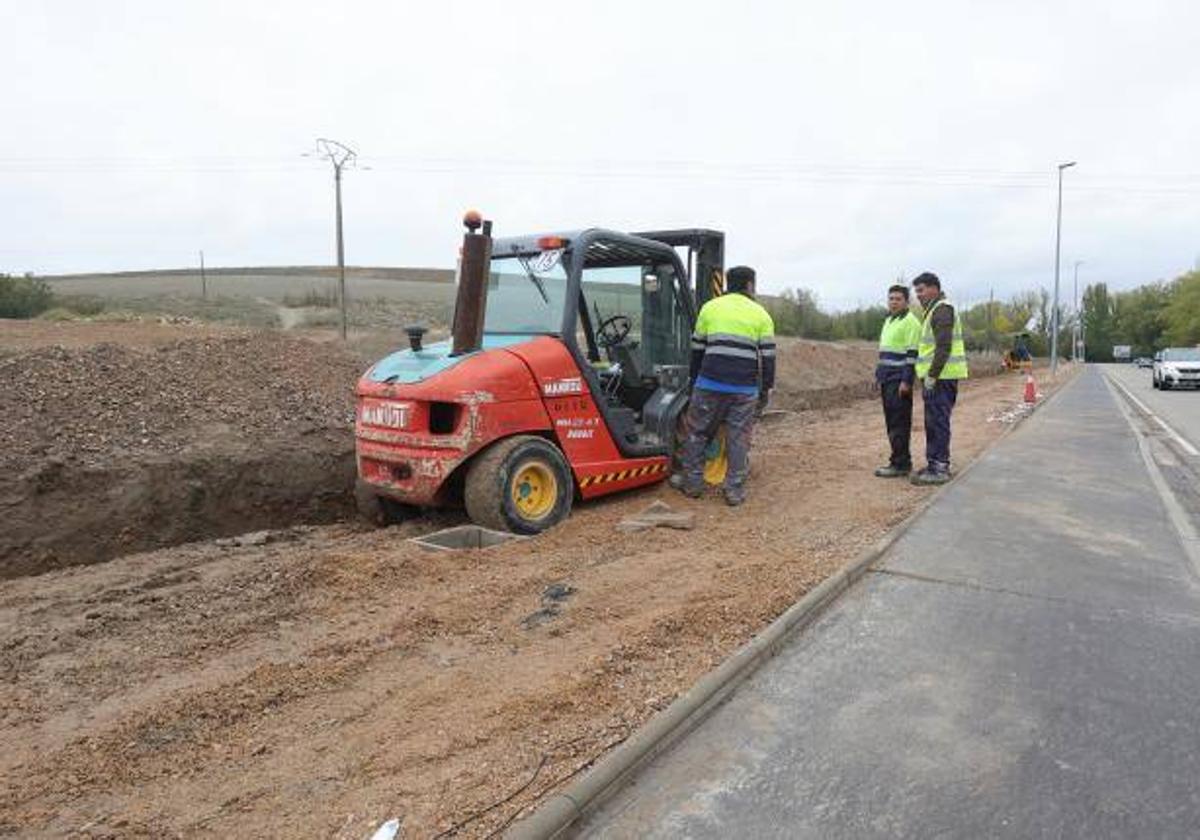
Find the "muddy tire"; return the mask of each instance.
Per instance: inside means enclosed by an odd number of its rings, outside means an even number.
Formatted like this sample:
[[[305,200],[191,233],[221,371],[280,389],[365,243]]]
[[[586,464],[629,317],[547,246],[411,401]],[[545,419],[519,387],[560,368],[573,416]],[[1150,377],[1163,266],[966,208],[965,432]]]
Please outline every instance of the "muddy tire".
[[[414,517],[418,513],[415,508],[380,495],[369,485],[358,479],[355,486],[355,498],[358,514],[363,521],[376,527],[385,527],[403,522]]]
[[[555,445],[539,437],[522,435],[500,441],[476,457],[467,471],[464,494],[467,512],[473,522],[483,527],[522,534],[536,534],[556,525],[569,515],[574,495],[573,478],[563,455]]]

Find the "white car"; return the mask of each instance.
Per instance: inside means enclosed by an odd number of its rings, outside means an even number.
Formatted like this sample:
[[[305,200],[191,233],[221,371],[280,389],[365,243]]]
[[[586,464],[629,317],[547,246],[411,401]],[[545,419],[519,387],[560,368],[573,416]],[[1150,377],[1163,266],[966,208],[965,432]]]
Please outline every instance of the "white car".
[[[1193,388],[1200,387],[1200,348],[1167,348],[1157,353],[1153,364],[1152,381],[1153,387],[1162,390],[1184,387]]]

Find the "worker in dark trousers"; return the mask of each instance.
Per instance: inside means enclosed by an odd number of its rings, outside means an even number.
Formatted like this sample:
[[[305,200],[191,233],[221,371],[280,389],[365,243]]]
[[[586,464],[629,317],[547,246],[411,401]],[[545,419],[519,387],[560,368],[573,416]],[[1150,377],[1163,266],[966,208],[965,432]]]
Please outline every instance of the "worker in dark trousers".
[[[909,289],[902,284],[889,287],[887,300],[888,314],[882,326],[879,345],[879,356],[876,368],[876,382],[881,393],[885,421],[891,452],[888,464],[875,470],[876,477],[887,478],[908,476],[912,469],[910,443],[912,422],[914,369],[922,323],[909,309]]]
[[[756,416],[766,407],[775,378],[775,345],[773,321],[765,309],[754,299],[756,275],[752,268],[739,266],[730,269],[726,276],[728,292],[705,303],[698,315],[692,339],[691,368],[693,387],[687,414],[688,435],[683,446],[681,473],[671,478],[671,484],[686,495],[697,499],[704,491],[703,473],[706,449],[723,423],[726,428],[727,472],[723,488],[724,498],[730,506],[741,505],[745,499],[745,485],[749,472],[749,453]]]
[[[968,367],[961,318],[942,292],[940,279],[927,271],[913,280],[914,290],[924,310],[915,368],[916,379],[921,382],[924,410],[927,467],[911,477],[912,483],[920,485],[940,485],[950,480],[951,415],[957,398],[959,382],[968,378]]]

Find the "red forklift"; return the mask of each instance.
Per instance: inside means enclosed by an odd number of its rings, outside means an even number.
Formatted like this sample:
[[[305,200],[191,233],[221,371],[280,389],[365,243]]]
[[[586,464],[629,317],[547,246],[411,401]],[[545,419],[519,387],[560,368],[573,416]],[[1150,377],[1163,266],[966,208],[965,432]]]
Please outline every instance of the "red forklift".
[[[477,525],[524,534],[538,533],[565,519],[573,503],[661,481],[669,474],[688,397],[690,338],[698,307],[723,291],[724,234],[704,229],[627,233],[598,229],[493,239],[490,224],[473,211],[466,216],[451,340],[424,345],[422,327],[407,328],[410,347],[378,361],[357,382],[356,438],[359,506],[364,515],[381,525],[400,520],[417,508],[463,506]]]

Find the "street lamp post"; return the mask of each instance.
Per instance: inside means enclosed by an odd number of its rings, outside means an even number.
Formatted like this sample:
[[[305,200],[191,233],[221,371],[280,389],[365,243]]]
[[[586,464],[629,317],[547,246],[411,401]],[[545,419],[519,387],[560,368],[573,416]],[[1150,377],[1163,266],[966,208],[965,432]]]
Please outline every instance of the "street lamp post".
[[[1053,304],[1051,316],[1052,327],[1051,340],[1051,376],[1056,377],[1058,357],[1059,305],[1061,236],[1063,171],[1067,168],[1075,166],[1076,161],[1058,164],[1058,196],[1056,234],[1055,273]]]

